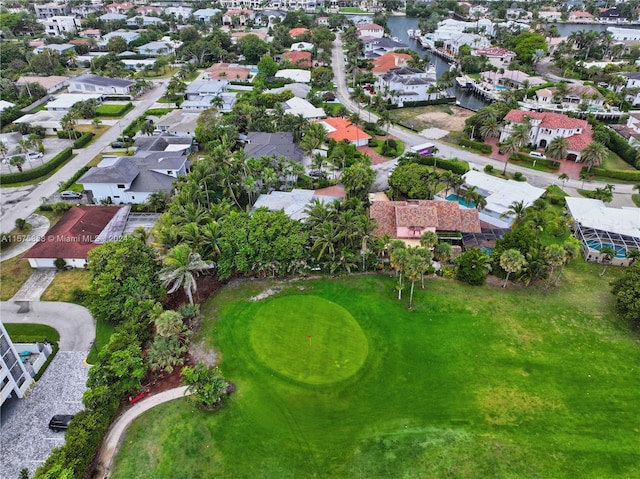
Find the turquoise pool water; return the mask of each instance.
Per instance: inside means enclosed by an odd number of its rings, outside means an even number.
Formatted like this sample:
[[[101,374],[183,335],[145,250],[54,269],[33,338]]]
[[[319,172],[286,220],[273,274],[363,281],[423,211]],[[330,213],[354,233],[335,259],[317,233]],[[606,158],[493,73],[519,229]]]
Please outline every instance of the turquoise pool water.
[[[609,247],[615,250],[616,254],[615,258],[621,259],[626,258],[627,251],[624,247],[611,244],[600,244],[598,241],[592,240],[586,242],[586,244],[589,248],[593,250],[598,251],[603,247]]]
[[[475,203],[471,201],[469,201],[455,194],[451,194],[446,197],[446,200],[451,201],[455,201],[459,203],[459,204],[468,208],[475,208]]]
[[[495,85],[495,90],[505,90],[506,88],[506,86],[502,85]]]

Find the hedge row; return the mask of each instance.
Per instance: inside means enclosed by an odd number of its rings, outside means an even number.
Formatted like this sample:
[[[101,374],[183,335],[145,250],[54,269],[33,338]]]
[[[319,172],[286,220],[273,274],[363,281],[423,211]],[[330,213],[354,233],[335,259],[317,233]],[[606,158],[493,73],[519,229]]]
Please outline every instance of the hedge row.
[[[73,146],[74,149],[78,149],[83,147],[87,145],[93,138],[95,136],[94,133],[90,132],[84,132],[79,138],[74,141]]]
[[[55,133],[59,139],[72,139],[76,140],[78,138],[82,135],[82,133],[74,130],[59,130]]]
[[[460,145],[468,148],[476,150],[482,153],[489,154],[492,152],[492,146],[482,142],[464,139],[460,139]]]
[[[66,148],[48,162],[38,167],[25,171],[0,175],[0,183],[5,185],[30,181],[40,178],[48,174],[64,164],[73,156],[72,148]]]
[[[62,185],[58,190],[60,192],[64,191],[68,189],[82,176],[88,171],[89,171],[91,167],[85,166],[80,169],[70,178],[65,182]]]
[[[607,145],[611,150],[619,156],[627,163],[635,167],[640,167],[640,164],[637,164],[636,159],[636,149],[631,146],[625,139],[616,132],[610,129],[609,134],[609,141]]]
[[[534,161],[536,165],[543,166],[551,170],[558,170],[560,167],[560,162],[554,162],[548,159],[542,159],[534,158],[526,154],[516,153],[510,157],[510,161],[521,163],[525,163],[533,167]]]
[[[617,179],[623,180],[634,181],[640,181],[640,171],[624,170],[610,170],[599,167],[595,167],[591,169],[590,173],[599,176]]]
[[[408,160],[407,163],[416,163],[429,166],[436,166],[439,168],[450,171],[457,174],[462,175],[468,172],[470,168],[467,162],[457,159],[452,159],[448,160],[432,156],[423,156],[415,154],[411,154],[404,157]]]

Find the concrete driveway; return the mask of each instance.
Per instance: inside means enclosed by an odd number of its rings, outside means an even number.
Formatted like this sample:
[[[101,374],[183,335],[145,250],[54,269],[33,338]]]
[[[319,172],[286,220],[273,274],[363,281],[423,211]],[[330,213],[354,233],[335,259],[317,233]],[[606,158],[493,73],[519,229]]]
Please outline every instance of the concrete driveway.
[[[39,215],[34,213],[25,219],[32,227],[32,229],[27,237],[19,243],[14,244],[11,248],[4,251],[5,252],[0,252],[0,262],[18,256],[32,247],[40,238],[44,237],[50,226],[50,221],[45,216]]]
[[[3,323],[32,323],[49,325],[60,333],[60,351],[78,351],[89,352],[96,335],[95,321],[87,309],[76,304],[60,302],[22,301],[16,302],[0,302],[0,308]]]
[[[1,302],[0,307],[3,323],[29,323],[46,324],[58,330],[60,334],[60,350],[39,381],[32,386],[25,399],[9,399],[4,403],[0,412],[0,479],[16,479],[22,468],[28,468],[31,475],[46,459],[54,448],[64,444],[64,433],[57,433],[48,429],[48,422],[54,414],[74,414],[83,409],[82,397],[86,389],[89,367],[84,361],[95,338],[95,322],[87,309],[75,304],[51,302]]]

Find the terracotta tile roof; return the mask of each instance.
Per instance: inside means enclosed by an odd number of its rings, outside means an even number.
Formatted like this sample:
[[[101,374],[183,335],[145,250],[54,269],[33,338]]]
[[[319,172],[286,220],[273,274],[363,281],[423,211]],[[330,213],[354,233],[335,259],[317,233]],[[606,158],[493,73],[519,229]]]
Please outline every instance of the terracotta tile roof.
[[[122,207],[118,206],[74,206],[62,216],[56,225],[47,232],[44,241],[36,243],[23,257],[28,258],[56,258],[85,259],[89,251],[100,245],[93,242]]]
[[[388,234],[397,238],[397,228],[420,227],[421,229],[434,228],[438,231],[458,231],[466,233],[481,233],[481,226],[477,210],[460,207],[457,202],[424,200],[413,200],[409,201],[375,201],[371,204],[369,212],[370,217],[376,220],[377,227],[374,233],[379,235]]]
[[[372,72],[377,73],[387,73],[390,69],[405,66],[408,61],[412,59],[411,55],[403,53],[389,52],[373,60],[373,67]]]
[[[593,134],[592,129],[590,125],[588,125],[581,134],[573,135],[567,138],[569,145],[569,150],[577,151],[581,151],[588,145],[593,142]]]
[[[366,139],[367,141],[372,137],[358,127],[354,125],[347,119],[337,117],[335,118],[330,118],[322,120],[319,122],[329,126],[328,130],[334,129],[328,133],[327,137],[336,141],[343,141],[341,140],[353,141]]]
[[[500,47],[492,47],[484,49],[475,50],[474,55],[493,57],[496,56],[500,57],[505,56],[516,56],[516,53],[507,49]]]
[[[229,10],[223,15],[227,16],[231,16],[238,15],[236,16],[245,15],[251,15],[254,13],[253,10],[247,9],[232,9],[234,10]]]
[[[357,27],[358,32],[359,31],[367,30],[372,31],[380,31],[385,29],[381,26],[373,23],[369,23],[365,24],[359,25]]]
[[[305,67],[312,67],[312,56],[311,52],[305,51],[290,51],[282,54],[282,58],[288,59],[292,64]]]
[[[290,30],[289,31],[289,35],[294,38],[295,38],[308,32],[309,31],[307,28],[301,27],[297,27],[299,28],[293,28]]]
[[[101,31],[102,30],[96,29],[85,29],[78,34],[83,35],[100,35]]]
[[[210,79],[224,79],[233,80],[237,79],[241,80],[245,80],[249,77],[250,73],[250,69],[243,67],[232,67],[227,63],[217,63],[209,67],[205,71],[208,75]]]
[[[418,227],[422,228],[431,227],[438,224],[438,216],[437,209],[432,205],[407,204],[405,205],[397,205],[395,209],[396,221],[396,225],[402,227]]]
[[[542,128],[556,129],[563,128],[565,129],[586,128],[588,125],[587,121],[569,117],[563,114],[550,112],[539,112],[516,110],[512,110],[505,116],[505,120],[518,123],[524,123],[524,117],[527,116],[532,119],[542,120],[540,126]]]
[[[345,199],[346,195],[344,186],[340,185],[335,185],[327,187],[318,189],[315,190],[315,196],[322,196],[342,198]]]

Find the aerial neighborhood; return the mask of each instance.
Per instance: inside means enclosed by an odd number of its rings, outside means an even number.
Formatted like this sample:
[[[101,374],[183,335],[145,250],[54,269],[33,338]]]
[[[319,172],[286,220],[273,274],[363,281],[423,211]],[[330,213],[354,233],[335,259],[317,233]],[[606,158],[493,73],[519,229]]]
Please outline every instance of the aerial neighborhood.
[[[328,478],[475,477],[640,478],[638,367],[640,316],[640,1],[255,0],[105,2],[76,0],[64,2],[7,1],[0,11],[0,478]]]

